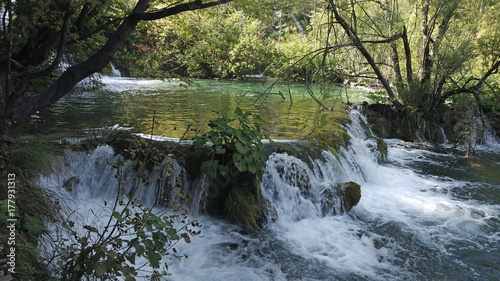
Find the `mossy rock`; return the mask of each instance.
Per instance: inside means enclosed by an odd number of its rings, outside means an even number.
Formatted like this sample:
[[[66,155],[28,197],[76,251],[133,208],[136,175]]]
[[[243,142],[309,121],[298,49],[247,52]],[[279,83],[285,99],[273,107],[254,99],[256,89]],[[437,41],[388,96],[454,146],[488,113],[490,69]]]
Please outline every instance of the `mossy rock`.
[[[337,185],[337,188],[342,199],[342,209],[345,213],[346,212],[350,211],[352,208],[358,204],[361,198],[361,186],[358,184],[352,181],[349,182],[345,183],[341,183]]]
[[[361,198],[361,187],[358,183],[352,182],[334,184],[328,188],[323,191],[321,195],[321,209],[324,216],[332,214],[333,215],[338,215],[349,211],[358,204]]]
[[[272,223],[278,220],[278,214],[276,209],[272,204],[270,200],[264,198],[261,200],[263,215],[264,213],[263,220],[264,218],[265,222]]]

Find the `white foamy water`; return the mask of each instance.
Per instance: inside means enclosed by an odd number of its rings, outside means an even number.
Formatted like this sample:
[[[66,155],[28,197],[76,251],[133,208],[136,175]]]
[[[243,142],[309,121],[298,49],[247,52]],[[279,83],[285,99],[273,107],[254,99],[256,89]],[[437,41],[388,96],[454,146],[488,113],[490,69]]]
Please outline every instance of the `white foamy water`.
[[[351,114],[353,122],[348,128],[351,139],[350,146],[337,152],[324,151],[317,156],[274,153],[268,159],[262,183],[262,196],[273,207],[268,210],[274,220],[264,225],[264,234],[249,234],[232,222],[203,215],[193,216],[202,223],[202,236],[193,238],[192,243],[179,245],[178,249],[190,258],[169,261],[170,280],[495,280],[500,270],[497,262],[500,258],[500,229],[499,184],[493,179],[485,182],[463,176],[470,161],[462,156],[437,152],[397,140],[389,140],[389,163],[382,165],[377,162],[376,141],[367,138],[362,124],[364,117],[354,110]],[[101,147],[88,155],[74,154],[68,158],[67,169],[80,176],[79,190],[70,193],[75,203],[75,208],[84,217],[88,216],[89,199],[113,196],[103,189],[113,187],[114,175],[99,164],[99,157],[112,154],[108,147]],[[361,184],[362,200],[349,213],[341,214],[340,200],[334,196],[336,184],[353,181]],[[142,195],[147,202],[154,202],[155,192],[153,187]],[[99,192],[85,189],[90,186],[100,186]],[[51,177],[51,185],[57,185]]]
[[[497,260],[499,256],[498,218],[500,209],[498,205],[456,197],[452,190],[465,188],[471,183],[450,177],[418,173],[409,164],[416,162],[439,164],[432,158],[437,156],[452,159],[457,155],[444,155],[409,146],[398,140],[387,140],[389,147],[389,164],[381,165],[377,162],[378,155],[374,151],[375,141],[367,139],[361,124],[363,117],[357,112],[351,112],[353,123],[348,129],[352,139],[349,149],[340,151],[340,163],[330,151],[324,151],[322,159],[301,159],[285,153],[273,154],[268,160],[263,183],[263,197],[271,202],[277,217],[276,221],[266,225],[267,234],[257,237],[257,243],[247,236],[240,236],[238,230],[230,230],[225,234],[207,229],[209,233],[229,240],[218,243],[209,238],[205,242],[198,241],[204,250],[198,253],[196,245],[189,245],[185,250],[196,256],[195,261],[185,260],[170,267],[176,281],[190,278],[197,271],[210,280],[214,280],[227,274],[235,279],[253,280],[493,280],[499,271],[499,267],[478,265],[483,259],[483,264],[488,264],[489,259]],[[334,216],[323,212],[320,197],[337,182],[357,181],[362,187],[362,197],[360,203],[348,214]],[[248,264],[248,255],[258,255],[257,259],[269,268],[264,272]],[[223,261],[213,261],[213,253],[231,257]],[[220,271],[215,270],[220,262],[225,265]]]

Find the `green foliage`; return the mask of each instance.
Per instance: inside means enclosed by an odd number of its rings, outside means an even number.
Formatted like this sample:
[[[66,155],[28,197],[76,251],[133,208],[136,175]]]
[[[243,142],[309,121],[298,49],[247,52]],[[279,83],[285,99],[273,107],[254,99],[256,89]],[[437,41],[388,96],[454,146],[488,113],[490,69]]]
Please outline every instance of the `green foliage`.
[[[377,144],[377,148],[379,152],[379,162],[385,163],[388,159],[388,146],[384,139],[382,138],[375,137],[375,140]]]
[[[261,21],[251,18],[242,11],[238,11],[230,7],[218,7],[212,9],[183,14],[157,22],[144,24],[139,27],[138,31],[131,39],[117,58],[116,65],[128,70],[131,75],[162,77],[169,75],[196,78],[242,78],[249,74],[259,74],[264,72],[274,59],[276,53],[270,41],[264,37],[264,27]]]
[[[177,253],[175,246],[180,239],[189,244],[192,237],[200,233],[192,229],[201,226],[195,221],[188,220],[186,213],[168,214],[166,210],[157,212],[130,197],[126,197],[123,187],[123,163],[119,162],[113,166],[117,169],[116,176],[118,181],[117,196],[115,201],[109,209],[109,216],[107,223],[102,225],[88,225],[78,226],[75,222],[68,219],[62,223],[63,232],[58,235],[53,242],[55,246],[57,263],[55,269],[61,280],[80,280],[84,279],[101,280],[114,280],[119,277],[134,281],[147,263],[154,269],[147,273],[152,280],[162,275],[167,275],[168,266],[164,260],[166,256],[173,253],[173,257],[180,259],[186,256]],[[135,193],[143,182],[139,181],[134,189]],[[178,194],[184,199],[188,199],[180,193]]]
[[[387,92],[383,91],[377,91],[375,92],[370,92],[367,96],[372,102],[377,103],[382,103],[393,102],[394,100],[387,95]]]
[[[424,112],[428,108],[431,96],[432,90],[430,84],[421,84],[420,81],[413,81],[413,83],[409,85],[410,86],[402,89],[398,94],[400,99],[404,105],[411,107],[420,111],[420,112]]]
[[[213,179],[219,174],[224,176],[229,172],[227,164],[232,163],[239,173],[249,172],[260,180],[260,174],[261,170],[265,165],[266,159],[262,142],[263,138],[269,138],[264,132],[263,121],[258,114],[254,116],[255,122],[252,124],[249,118],[253,114],[250,112],[243,112],[240,108],[236,108],[234,113],[236,118],[229,117],[227,113],[219,111],[215,111],[218,115],[218,119],[210,121],[209,125],[212,130],[207,133],[200,136],[196,136],[194,142],[194,146],[201,146],[208,142],[212,142],[212,147],[215,153],[222,159],[202,163],[202,168],[205,173]],[[233,121],[237,121],[238,127],[230,126]]]
[[[364,129],[368,139],[374,139],[377,144],[377,150],[379,154],[378,159],[379,163],[383,163],[387,162],[388,158],[388,146],[384,139],[383,138],[374,136],[368,124],[363,124]]]
[[[38,186],[36,182],[39,173],[48,170],[52,156],[52,151],[49,144],[39,141],[20,143],[16,142],[10,143],[8,141],[1,144],[0,157],[0,175],[6,180],[8,174],[15,174],[14,198],[9,202],[7,197],[8,193],[7,180],[0,182],[0,224],[7,225],[8,206],[15,204],[16,232],[16,272],[20,272],[16,276],[16,280],[43,280],[47,274],[43,265],[43,260],[40,255],[40,250],[37,246],[40,238],[48,232],[45,226],[45,222],[55,222],[60,215],[58,206],[52,199],[54,195]],[[5,228],[0,231],[0,241],[1,245],[7,245],[8,232]]]
[[[51,160],[52,157],[50,145],[48,143],[40,141],[31,141],[33,142],[21,143],[16,143],[8,147],[7,155],[11,172],[26,179],[29,179],[38,173],[48,169],[47,163]]]
[[[234,112],[235,117],[230,117],[226,112],[216,111],[218,118],[210,121],[209,125],[212,130],[200,136],[196,136],[193,145],[202,146],[208,142],[212,144],[213,154],[212,160],[202,163],[201,170],[211,179],[213,184],[219,184],[218,189],[226,189],[219,195],[223,197],[224,211],[238,222],[245,224],[248,229],[257,230],[261,214],[260,197],[260,182],[263,169],[266,163],[266,158],[263,145],[261,140],[268,137],[264,132],[263,121],[259,115],[254,115],[250,112],[243,112],[239,107]],[[253,117],[255,123],[251,122],[249,117]],[[235,128],[231,123],[237,123]]]
[[[224,203],[226,212],[239,222],[244,223],[248,230],[249,229],[255,231],[259,229],[258,224],[261,219],[262,211],[260,201],[260,197],[255,195],[255,190],[252,190],[251,185],[247,186],[241,186],[237,188],[232,188],[229,193]]]

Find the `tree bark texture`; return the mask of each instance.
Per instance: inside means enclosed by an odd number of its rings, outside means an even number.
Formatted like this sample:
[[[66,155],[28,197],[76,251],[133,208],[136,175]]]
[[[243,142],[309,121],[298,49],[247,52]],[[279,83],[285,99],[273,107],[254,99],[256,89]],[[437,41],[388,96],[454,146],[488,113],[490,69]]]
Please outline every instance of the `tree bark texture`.
[[[349,25],[340,14],[336,5],[332,0],[330,0],[330,5],[337,21],[339,23],[358,50],[365,58],[377,76],[378,79],[382,84],[384,88],[387,92],[389,96],[395,100],[396,97],[389,83],[380,70],[372,57],[352,28]]]
[[[204,3],[200,0],[196,0],[188,3],[180,4],[150,13],[146,12],[150,4],[150,0],[139,0],[133,10],[123,21],[100,50],[83,62],[70,67],[49,86],[41,92],[32,96],[24,97],[24,92],[27,80],[31,79],[33,74],[27,73],[21,83],[13,93],[15,98],[11,98],[6,106],[4,114],[13,124],[14,127],[18,126],[25,120],[38,111],[54,103],[65,95],[79,82],[90,75],[103,69],[112,59],[117,51],[125,42],[128,37],[140,21],[160,19],[186,11],[202,9],[230,2],[231,0],[221,0],[213,2]],[[86,21],[82,18],[77,21]]]

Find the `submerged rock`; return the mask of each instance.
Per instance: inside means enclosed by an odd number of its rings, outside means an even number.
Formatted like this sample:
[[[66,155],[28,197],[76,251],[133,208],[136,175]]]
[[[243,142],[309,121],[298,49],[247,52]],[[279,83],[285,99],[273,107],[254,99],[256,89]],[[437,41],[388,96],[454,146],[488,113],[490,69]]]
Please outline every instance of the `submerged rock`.
[[[343,204],[343,208],[342,208],[345,212],[349,211],[355,206],[358,204],[361,198],[361,186],[358,184],[352,181],[350,181],[350,182],[338,184],[338,186],[337,187],[341,195],[342,200]]]
[[[79,178],[72,176],[74,177],[69,178],[63,185],[64,188],[69,192],[71,192],[74,188],[80,181]]]
[[[356,183],[351,181],[346,183],[338,183],[331,187],[324,190],[321,194],[321,207],[323,215],[331,214],[336,215],[349,211],[358,204],[361,198],[361,189],[360,185]]]

